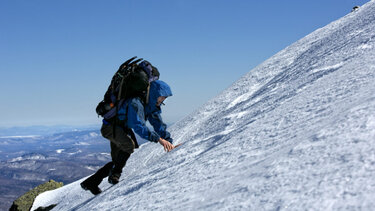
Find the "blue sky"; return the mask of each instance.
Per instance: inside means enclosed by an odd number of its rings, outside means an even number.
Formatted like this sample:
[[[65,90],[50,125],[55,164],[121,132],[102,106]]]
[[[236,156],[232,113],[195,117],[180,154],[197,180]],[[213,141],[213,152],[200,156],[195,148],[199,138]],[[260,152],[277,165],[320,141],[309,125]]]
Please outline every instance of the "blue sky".
[[[101,124],[95,113],[96,104],[101,100],[114,72],[123,61],[135,55],[147,59],[161,71],[161,79],[171,85],[174,96],[167,100],[163,111],[164,121],[172,123],[184,117],[218,94],[257,65],[284,48],[317,29],[349,13],[354,5],[362,5],[368,1],[361,0],[331,0],[327,1],[267,0],[260,1],[240,0],[128,0],[121,1],[73,0],[58,1],[43,0],[0,0],[0,127],[67,124],[72,125]]]

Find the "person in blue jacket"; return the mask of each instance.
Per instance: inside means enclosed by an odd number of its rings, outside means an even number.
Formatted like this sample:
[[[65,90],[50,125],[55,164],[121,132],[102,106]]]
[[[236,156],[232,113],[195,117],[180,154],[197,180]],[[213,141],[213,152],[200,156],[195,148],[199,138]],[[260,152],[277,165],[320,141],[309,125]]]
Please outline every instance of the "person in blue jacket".
[[[138,97],[129,99],[119,108],[118,115],[118,119],[123,122],[125,128],[131,128],[136,133],[143,138],[152,142],[159,142],[165,140],[169,141],[170,143],[174,142],[170,136],[170,134],[167,130],[167,125],[162,121],[161,114],[161,106],[166,98],[173,95],[172,94],[170,87],[164,82],[160,80],[157,80],[150,83],[149,101],[145,107],[143,101]],[[146,124],[145,120],[148,120],[153,127],[154,131],[149,130]],[[167,147],[166,150],[169,151]]]
[[[163,146],[164,150],[168,152],[174,148],[173,141],[170,134],[167,130],[167,126],[163,121],[161,117],[161,106],[166,98],[172,96],[171,90],[168,84],[160,80],[150,82],[149,97],[144,98],[140,97],[134,97],[126,100],[118,109],[116,122],[110,122],[104,119],[101,132],[104,137],[110,140],[112,162],[108,163],[87,179],[81,183],[81,187],[86,190],[90,190],[95,195],[102,192],[98,186],[104,178],[108,176],[108,182],[112,184],[117,184],[121,175],[122,170],[130,156],[138,146],[136,138],[133,131],[141,137],[152,142],[159,143]],[[146,125],[147,119],[152,126],[154,130],[150,130]],[[148,102],[146,103],[144,99],[148,99]]]

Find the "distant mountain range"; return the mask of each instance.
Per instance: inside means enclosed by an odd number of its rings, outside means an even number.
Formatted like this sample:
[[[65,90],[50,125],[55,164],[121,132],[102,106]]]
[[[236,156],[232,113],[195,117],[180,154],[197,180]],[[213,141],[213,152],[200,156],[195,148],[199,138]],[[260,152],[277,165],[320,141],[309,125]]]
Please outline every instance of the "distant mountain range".
[[[35,136],[37,135],[42,136],[51,135],[56,133],[60,133],[74,131],[79,131],[92,130],[100,127],[99,125],[77,126],[60,125],[56,125],[54,126],[36,126],[4,127],[0,127],[0,137],[9,136]]]
[[[60,128],[55,128],[55,131],[66,130],[70,132],[64,132],[47,135],[40,135],[44,133],[42,127],[27,128],[34,133],[20,132],[15,135],[10,135],[0,137],[0,210],[8,210],[15,199],[34,187],[51,179],[67,184],[90,174],[97,170],[102,165],[110,160],[109,147],[108,141],[101,136],[99,130],[95,129],[80,131],[71,127]],[[29,135],[35,133],[38,129],[40,133],[37,135]]]

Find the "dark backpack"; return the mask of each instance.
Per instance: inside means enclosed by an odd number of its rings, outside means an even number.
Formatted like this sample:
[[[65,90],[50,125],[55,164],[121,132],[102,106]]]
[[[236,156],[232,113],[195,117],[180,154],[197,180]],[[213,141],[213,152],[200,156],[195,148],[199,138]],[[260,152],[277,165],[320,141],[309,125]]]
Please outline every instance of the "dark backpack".
[[[112,78],[111,83],[108,88],[104,96],[104,98],[98,105],[96,109],[97,114],[108,120],[116,116],[118,106],[121,105],[124,100],[135,97],[140,97],[146,104],[148,99],[148,93],[149,85],[150,81],[157,80],[160,75],[157,68],[153,67],[149,62],[142,59],[138,59],[133,61],[137,57],[133,57],[122,64]],[[142,62],[139,64],[137,63]]]

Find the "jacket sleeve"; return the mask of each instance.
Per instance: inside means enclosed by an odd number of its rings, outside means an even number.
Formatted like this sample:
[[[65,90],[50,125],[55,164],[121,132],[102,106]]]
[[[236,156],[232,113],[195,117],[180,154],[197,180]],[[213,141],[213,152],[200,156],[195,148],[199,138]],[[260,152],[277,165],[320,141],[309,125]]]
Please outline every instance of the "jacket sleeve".
[[[134,100],[130,102],[128,109],[128,116],[127,125],[128,127],[133,129],[139,136],[145,139],[153,142],[157,142],[161,138],[160,137],[156,132],[152,131],[146,126],[145,121],[144,110],[143,105],[139,102],[138,102]]]
[[[171,143],[173,142],[173,138],[172,140],[170,133],[167,130],[167,125],[162,121],[161,112],[160,110],[155,112],[150,115],[148,115],[148,120],[153,127],[157,134],[162,138],[170,142]]]

